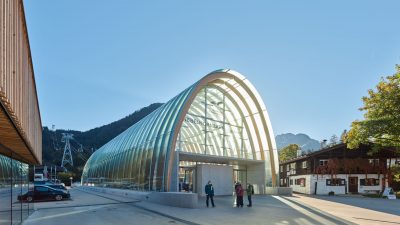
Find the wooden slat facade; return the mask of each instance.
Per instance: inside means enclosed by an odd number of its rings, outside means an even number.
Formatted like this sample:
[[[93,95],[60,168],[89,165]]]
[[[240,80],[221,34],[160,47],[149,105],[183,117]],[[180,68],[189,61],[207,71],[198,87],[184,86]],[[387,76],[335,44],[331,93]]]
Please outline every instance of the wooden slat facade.
[[[35,164],[40,164],[42,160],[42,128],[35,81],[31,55],[23,4],[23,0],[0,0],[0,153],[8,155],[10,150],[24,162]]]

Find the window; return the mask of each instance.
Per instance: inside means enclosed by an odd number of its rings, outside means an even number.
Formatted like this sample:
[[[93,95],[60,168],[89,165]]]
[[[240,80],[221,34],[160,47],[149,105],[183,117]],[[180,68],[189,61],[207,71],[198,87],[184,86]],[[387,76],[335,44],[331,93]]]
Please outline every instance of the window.
[[[307,161],[303,161],[302,164],[302,168],[305,169],[307,168]]]
[[[360,179],[360,185],[363,186],[379,186],[379,179],[372,178],[368,178],[366,179]]]
[[[291,174],[296,174],[296,163],[292,163],[290,164]]]
[[[379,166],[379,159],[369,159],[369,164],[372,166]]]
[[[329,161],[325,159],[321,159],[320,161],[319,159],[319,165],[322,166],[326,166],[328,162]]]
[[[300,178],[295,180],[295,185],[300,185],[301,187],[305,187],[305,180],[307,179],[303,178]]]
[[[293,179],[290,179],[290,185],[293,185]]]
[[[281,178],[280,181],[280,185],[283,186],[284,184],[284,179]]]
[[[286,171],[289,172],[290,170],[290,166],[289,165],[285,165],[286,167]]]
[[[48,190],[48,188],[39,186],[37,186],[36,189],[36,191],[43,192],[47,192]]]
[[[283,166],[281,164],[280,169],[280,171],[283,172]]]
[[[326,185],[329,186],[345,186],[345,179],[342,179],[337,178],[333,179],[327,179],[326,181]]]

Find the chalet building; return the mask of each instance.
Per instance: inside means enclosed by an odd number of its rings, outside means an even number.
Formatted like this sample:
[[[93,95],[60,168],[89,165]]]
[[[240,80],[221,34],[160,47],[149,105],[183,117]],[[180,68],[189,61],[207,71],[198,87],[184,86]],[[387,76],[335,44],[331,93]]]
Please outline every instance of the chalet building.
[[[313,194],[324,195],[334,191],[334,194],[363,193],[380,193],[388,184],[392,185],[390,165],[400,164],[400,155],[396,153],[394,149],[386,149],[372,155],[368,154],[371,146],[362,146],[358,149],[347,149],[345,144],[338,144],[291,160],[285,161],[280,163],[280,186],[285,187],[292,187],[294,192],[309,194]]]

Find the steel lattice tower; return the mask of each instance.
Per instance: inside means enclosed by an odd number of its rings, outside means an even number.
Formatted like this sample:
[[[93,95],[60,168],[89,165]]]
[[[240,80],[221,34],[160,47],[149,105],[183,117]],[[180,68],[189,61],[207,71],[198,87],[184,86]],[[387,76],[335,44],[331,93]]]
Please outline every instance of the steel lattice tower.
[[[73,159],[71,149],[70,140],[73,139],[73,134],[67,133],[62,133],[62,137],[61,141],[64,142],[65,142],[64,151],[61,164],[61,168],[62,167],[66,168],[64,167],[69,163],[72,167],[73,165]]]

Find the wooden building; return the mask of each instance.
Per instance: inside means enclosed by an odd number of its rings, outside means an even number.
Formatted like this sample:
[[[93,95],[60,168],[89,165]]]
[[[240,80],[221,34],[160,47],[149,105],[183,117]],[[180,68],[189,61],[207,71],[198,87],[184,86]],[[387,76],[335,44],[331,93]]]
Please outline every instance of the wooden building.
[[[280,163],[280,186],[285,187],[292,187],[294,192],[309,194],[328,194],[333,191],[336,194],[379,192],[391,182],[390,165],[400,164],[400,155],[396,154],[395,150],[390,148],[382,150],[378,153],[369,155],[370,146],[362,146],[358,149],[351,150],[346,148],[344,143],[313,152],[307,155],[298,157],[294,159],[286,161]]]
[[[36,87],[29,42],[22,0],[0,0],[0,103],[0,154],[4,155],[29,164],[41,164],[42,160],[42,129]]]
[[[16,203],[18,195],[26,193],[32,184],[29,180],[29,165],[38,165],[42,163],[42,128],[32,60],[23,3],[23,0],[0,0],[0,211],[2,212],[0,220],[0,224],[20,224],[33,212],[31,203],[27,202]]]

